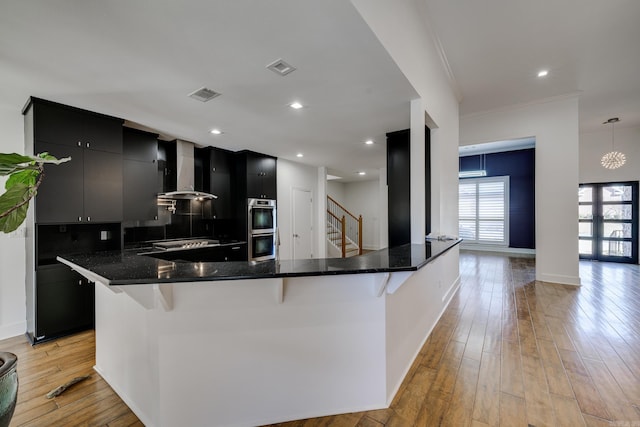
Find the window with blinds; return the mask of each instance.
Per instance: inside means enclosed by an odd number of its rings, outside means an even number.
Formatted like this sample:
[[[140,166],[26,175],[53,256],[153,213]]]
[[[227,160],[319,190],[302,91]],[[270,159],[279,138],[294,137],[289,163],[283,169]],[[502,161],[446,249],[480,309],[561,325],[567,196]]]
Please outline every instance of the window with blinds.
[[[508,175],[500,177],[495,177],[464,179],[459,181],[459,237],[470,243],[504,245],[508,245],[508,209],[509,179]]]

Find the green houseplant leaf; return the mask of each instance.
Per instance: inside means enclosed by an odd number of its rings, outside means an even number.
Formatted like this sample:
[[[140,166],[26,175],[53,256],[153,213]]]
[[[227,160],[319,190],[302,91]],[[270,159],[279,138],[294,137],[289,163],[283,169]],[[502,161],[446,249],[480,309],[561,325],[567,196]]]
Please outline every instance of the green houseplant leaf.
[[[4,212],[8,213],[0,218],[0,232],[9,233],[17,229],[22,223],[26,217],[28,207],[28,203],[23,202],[30,200],[30,192],[32,187],[21,183],[16,183],[0,196],[0,212]]]
[[[35,196],[44,176],[44,163],[58,164],[69,161],[70,157],[58,159],[45,152],[34,156],[27,156],[14,153],[0,153],[0,176],[8,176],[5,186],[6,192],[0,196],[0,232],[9,233],[17,229],[25,220],[30,199]]]

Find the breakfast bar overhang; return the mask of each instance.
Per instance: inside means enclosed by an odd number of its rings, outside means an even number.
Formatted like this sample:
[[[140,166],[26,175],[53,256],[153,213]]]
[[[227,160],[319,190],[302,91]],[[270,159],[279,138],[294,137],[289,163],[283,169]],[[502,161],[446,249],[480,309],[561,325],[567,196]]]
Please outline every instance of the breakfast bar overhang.
[[[210,263],[168,261],[128,252],[67,256],[58,260],[96,283],[96,369],[146,426],[248,426],[388,407],[423,344],[459,285],[458,240],[405,245],[352,258],[272,261],[255,264],[243,262]]]

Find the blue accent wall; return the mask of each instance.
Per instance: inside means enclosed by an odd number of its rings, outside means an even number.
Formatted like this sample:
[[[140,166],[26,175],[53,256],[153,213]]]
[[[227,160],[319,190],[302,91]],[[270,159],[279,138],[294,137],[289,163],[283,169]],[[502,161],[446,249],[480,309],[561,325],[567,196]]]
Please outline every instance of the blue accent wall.
[[[509,223],[509,247],[535,249],[535,148],[489,154],[485,154],[485,169],[488,176],[510,176]],[[460,157],[460,171],[476,170],[481,169],[482,159],[481,155]]]

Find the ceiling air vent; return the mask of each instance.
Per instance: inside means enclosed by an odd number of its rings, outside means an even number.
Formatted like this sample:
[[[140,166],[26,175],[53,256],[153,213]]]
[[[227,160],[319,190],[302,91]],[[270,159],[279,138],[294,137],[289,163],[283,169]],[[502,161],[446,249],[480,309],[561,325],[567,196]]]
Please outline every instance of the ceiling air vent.
[[[290,65],[283,60],[281,58],[266,66],[270,70],[282,76],[284,76],[296,70],[296,68]]]
[[[188,96],[192,98],[202,102],[206,102],[220,95],[220,93],[218,93],[212,90],[205,87],[203,87],[189,94]]]

